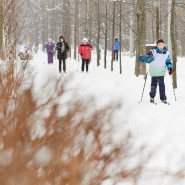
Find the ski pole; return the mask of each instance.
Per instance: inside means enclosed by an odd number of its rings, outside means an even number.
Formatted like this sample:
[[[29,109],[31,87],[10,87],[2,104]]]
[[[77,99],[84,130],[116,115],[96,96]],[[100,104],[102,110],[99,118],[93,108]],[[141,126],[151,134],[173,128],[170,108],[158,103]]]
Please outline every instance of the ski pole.
[[[173,93],[174,93],[175,101],[177,101],[175,90],[174,88],[173,77],[171,77],[172,81]]]
[[[142,93],[141,99],[139,103],[143,102],[142,101],[144,92],[147,79],[148,73],[148,71],[144,78],[145,80]]]

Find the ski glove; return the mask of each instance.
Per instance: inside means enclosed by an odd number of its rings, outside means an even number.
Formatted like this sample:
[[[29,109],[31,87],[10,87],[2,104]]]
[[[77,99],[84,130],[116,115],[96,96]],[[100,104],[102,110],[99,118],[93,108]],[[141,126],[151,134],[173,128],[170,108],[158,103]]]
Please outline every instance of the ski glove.
[[[173,74],[173,69],[172,68],[168,68],[168,72],[170,76],[171,75]]]
[[[152,63],[150,62],[154,61],[154,57],[153,56],[145,55],[143,56],[139,56],[138,61],[139,62],[148,63]]]

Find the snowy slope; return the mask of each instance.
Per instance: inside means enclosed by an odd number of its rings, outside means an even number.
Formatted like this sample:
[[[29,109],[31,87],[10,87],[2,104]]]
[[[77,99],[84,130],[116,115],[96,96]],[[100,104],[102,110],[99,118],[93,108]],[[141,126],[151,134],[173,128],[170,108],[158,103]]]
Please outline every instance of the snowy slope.
[[[85,101],[88,96],[94,97],[97,104],[97,109],[105,105],[118,101],[123,103],[123,108],[117,113],[115,118],[118,130],[115,134],[115,138],[119,140],[125,128],[124,122],[126,122],[127,128],[131,130],[137,140],[135,141],[137,146],[146,145],[149,151],[152,151],[153,155],[150,161],[146,166],[146,170],[141,179],[139,185],[165,185],[170,184],[177,185],[184,184],[185,182],[169,182],[170,178],[166,178],[166,176],[162,176],[162,172],[168,169],[173,173],[184,165],[184,161],[183,158],[185,154],[184,140],[185,138],[185,123],[184,119],[185,103],[185,72],[184,74],[185,65],[184,58],[178,58],[178,89],[175,90],[178,101],[174,101],[174,97],[171,78],[168,74],[165,79],[167,98],[171,105],[164,105],[159,100],[159,96],[157,95],[156,100],[159,104],[155,105],[149,103],[150,77],[148,77],[142,104],[138,103],[140,100],[144,82],[143,77],[134,77],[134,66],[135,58],[131,58],[127,56],[123,56],[123,74],[119,75],[119,63],[114,62],[114,72],[103,69],[103,59],[100,67],[96,67],[96,59],[94,54],[90,67],[90,71],[88,74],[80,72],[81,62],[74,61],[69,59],[67,61],[67,74],[59,74],[58,69],[58,63],[55,58],[54,65],[47,65],[47,56],[43,53],[39,53],[34,56],[34,60],[30,62],[36,75],[35,84],[35,93],[37,94],[40,90],[43,84],[47,81],[47,76],[54,79],[57,78],[70,79],[67,87],[70,89],[74,89],[75,96],[83,101]],[[110,69],[110,59],[108,62],[108,69]],[[125,185],[125,183],[121,183],[118,185]],[[107,185],[112,183],[106,182]],[[69,96],[65,98],[70,98]]]

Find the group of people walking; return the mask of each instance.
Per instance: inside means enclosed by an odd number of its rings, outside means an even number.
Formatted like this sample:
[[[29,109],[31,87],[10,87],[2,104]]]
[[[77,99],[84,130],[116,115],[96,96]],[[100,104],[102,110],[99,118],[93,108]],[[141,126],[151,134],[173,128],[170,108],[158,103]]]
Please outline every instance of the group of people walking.
[[[47,53],[48,59],[48,64],[53,64],[53,59],[55,51],[56,49],[57,53],[57,58],[59,62],[59,71],[61,74],[62,68],[65,73],[66,73],[66,61],[68,54],[70,50],[68,43],[65,40],[63,36],[60,36],[59,38],[59,42],[55,45],[52,41],[52,39],[48,39],[48,41],[45,47]],[[78,51],[81,56],[82,60],[82,65],[81,69],[83,73],[86,66],[86,71],[87,73],[89,69],[88,68],[91,56],[92,46],[88,43],[88,39],[86,38],[85,37],[82,41],[82,44],[79,46]],[[62,67],[63,65],[63,69]]]
[[[56,49],[57,53],[57,58],[59,62],[59,71],[61,74],[62,68],[63,65],[63,70],[66,74],[66,61],[68,54],[70,50],[68,43],[65,40],[63,36],[60,36],[59,38],[59,42],[55,45],[52,41],[52,39],[48,39],[48,41],[46,45],[45,46],[48,58],[48,64],[53,64],[53,59],[55,51]],[[82,62],[81,70],[83,73],[86,68],[86,72],[88,72],[91,55],[92,47],[89,43],[87,38],[83,38],[82,42],[78,49],[78,51],[81,56]],[[120,46],[119,42],[117,38],[115,38],[114,47],[114,56],[115,54],[114,60],[118,61],[118,54],[120,47]]]
[[[57,53],[57,58],[59,62],[59,71],[61,74],[62,68],[62,64],[63,66],[63,70],[66,74],[66,61],[68,53],[70,49],[67,42],[65,40],[63,36],[60,36],[59,38],[59,42],[58,42],[55,47],[55,45],[52,41],[52,39],[48,39],[48,43],[45,46],[48,58],[48,64],[53,64],[53,59],[55,51],[56,49]]]

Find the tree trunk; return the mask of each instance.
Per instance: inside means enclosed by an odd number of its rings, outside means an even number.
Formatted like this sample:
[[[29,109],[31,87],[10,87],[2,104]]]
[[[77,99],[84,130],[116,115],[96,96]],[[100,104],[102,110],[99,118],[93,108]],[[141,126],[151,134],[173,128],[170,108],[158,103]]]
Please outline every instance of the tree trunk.
[[[94,7],[93,6],[93,2],[91,1],[89,1],[90,5],[88,6],[90,7],[89,10],[90,11],[89,14],[90,15],[89,18],[89,43],[91,43],[92,37],[93,23],[93,15],[94,17],[93,12]]]
[[[105,23],[105,39],[104,54],[104,68],[108,67],[107,66],[107,44],[108,30],[108,19],[107,21],[108,17],[108,1],[106,1],[106,8]]]
[[[88,7],[88,0],[86,0],[85,4],[86,2],[85,7],[86,5],[85,12],[86,12],[85,15],[85,34],[86,38],[88,35],[88,10],[89,12]]]
[[[122,2],[120,2],[120,19],[119,32],[120,48],[120,53],[119,51],[120,55],[120,74],[122,74],[122,56],[121,58],[122,54],[121,51],[122,53],[122,18],[121,20],[122,14]]]
[[[155,43],[155,32],[154,29],[155,31],[154,24],[154,19],[152,15],[152,43]]]
[[[129,46],[130,56],[131,58],[134,54],[134,34],[133,30],[134,26],[134,12],[131,8],[130,19],[130,37]]]
[[[137,44],[136,57],[135,74],[137,76],[142,75],[146,75],[146,64],[144,63],[140,63],[137,61],[138,57],[145,54],[146,52],[146,0],[137,0],[137,8],[138,6],[137,15]]]
[[[100,50],[99,46],[100,40],[100,4],[99,0],[97,2],[97,42],[96,46],[97,54],[97,66],[101,65],[100,64]]]
[[[113,13],[112,28],[112,54],[111,67],[111,71],[113,71],[113,67],[114,55],[114,46],[115,32],[115,7],[116,3],[114,0],[113,5]]]
[[[156,0],[155,4],[156,2],[156,40],[160,39],[160,31],[159,33],[160,27],[160,15],[159,8],[160,4],[159,0]]]
[[[176,88],[177,88],[177,72],[176,68],[177,58],[177,50],[176,45],[175,30],[175,6],[176,0],[172,0],[171,3],[172,3],[171,6],[171,35],[172,51],[172,55],[173,67],[174,71],[173,76],[173,87]]]
[[[46,32],[45,26],[46,24],[45,17],[43,16],[45,16],[44,12],[45,6],[44,8],[44,3],[42,0],[40,6],[42,10],[41,17],[42,24],[41,25],[41,36],[42,50],[44,51],[45,50],[45,46]]]
[[[76,59],[77,53],[77,47],[78,43],[77,45],[78,38],[79,34],[78,36],[79,22],[79,5],[78,1],[75,1],[75,10],[74,25],[74,58],[76,61],[77,57]]]
[[[3,0],[0,0],[0,51],[2,51],[3,35]]]
[[[172,3],[172,0],[168,0],[168,48],[171,59],[172,57],[172,52],[171,37],[171,9],[172,5],[171,7]]]

